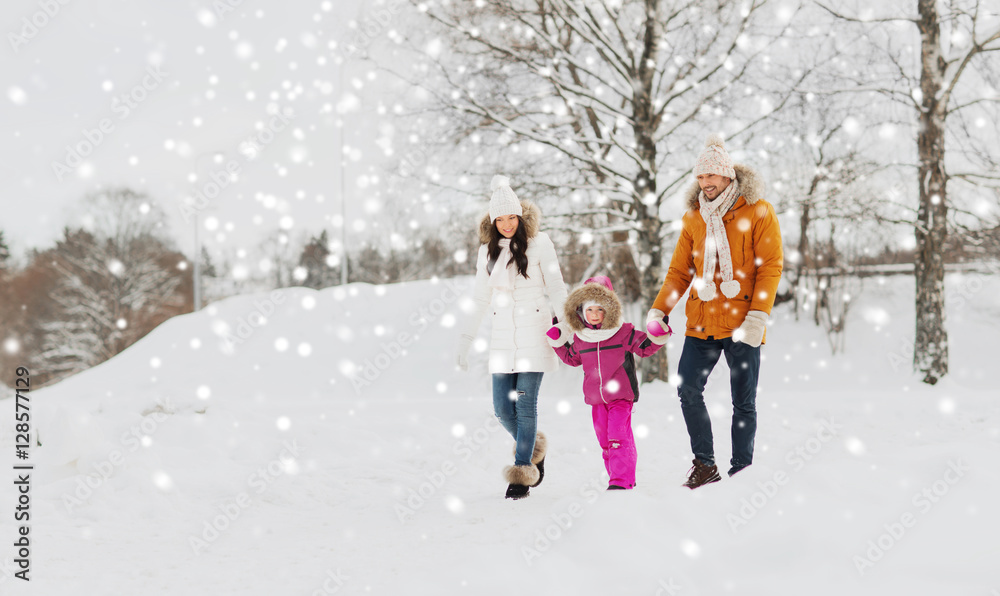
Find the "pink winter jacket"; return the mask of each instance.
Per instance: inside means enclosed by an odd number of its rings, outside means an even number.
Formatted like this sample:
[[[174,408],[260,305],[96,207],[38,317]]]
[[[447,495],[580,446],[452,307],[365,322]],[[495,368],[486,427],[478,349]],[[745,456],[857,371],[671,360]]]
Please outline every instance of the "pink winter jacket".
[[[634,368],[630,371],[626,362],[628,353],[647,358],[663,346],[652,342],[643,331],[638,330],[630,323],[621,323],[621,304],[607,277],[599,276],[587,280],[584,285],[570,293],[565,303],[564,322],[575,332],[570,343],[550,342],[561,360],[571,366],[582,366],[584,373],[583,390],[586,403],[590,405],[605,404],[615,400],[635,401],[637,388]],[[593,329],[583,318],[583,305],[590,301],[598,302],[605,310],[605,318],[601,329]]]

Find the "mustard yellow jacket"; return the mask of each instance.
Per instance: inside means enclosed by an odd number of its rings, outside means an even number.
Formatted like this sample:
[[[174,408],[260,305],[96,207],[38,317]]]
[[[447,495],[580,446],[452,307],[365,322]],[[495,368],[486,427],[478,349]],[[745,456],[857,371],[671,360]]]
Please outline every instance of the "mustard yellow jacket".
[[[774,301],[783,266],[783,249],[779,225],[773,206],[762,198],[762,184],[753,169],[743,165],[735,165],[741,195],[733,206],[723,217],[732,257],[735,280],[740,283],[740,292],[729,300],[717,289],[715,299],[703,302],[693,287],[686,304],[687,327],[685,335],[705,339],[730,337],[743,322],[748,311],[757,310],[770,314]],[[699,188],[697,183],[689,189],[687,196],[688,212],[683,215],[681,232],[662,286],[652,307],[669,314],[694,280],[702,275],[706,235],[706,225],[700,213],[698,200]],[[723,280],[717,266],[714,277],[717,287]]]

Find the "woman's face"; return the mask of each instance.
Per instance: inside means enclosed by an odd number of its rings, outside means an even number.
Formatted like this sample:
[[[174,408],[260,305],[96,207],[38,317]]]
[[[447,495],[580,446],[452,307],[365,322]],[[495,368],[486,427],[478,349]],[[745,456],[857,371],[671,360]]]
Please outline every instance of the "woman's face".
[[[499,232],[506,238],[512,238],[517,230],[519,223],[518,215],[511,214],[496,218],[495,224]]]

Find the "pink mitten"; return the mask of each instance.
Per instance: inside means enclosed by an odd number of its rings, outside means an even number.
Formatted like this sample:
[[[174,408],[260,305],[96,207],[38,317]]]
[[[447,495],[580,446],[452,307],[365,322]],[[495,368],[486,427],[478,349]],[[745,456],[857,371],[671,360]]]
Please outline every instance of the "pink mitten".
[[[672,335],[672,330],[669,326],[668,321],[668,317],[661,311],[657,309],[653,309],[648,312],[646,327],[648,333],[655,337],[660,337]]]
[[[650,321],[647,325],[647,330],[649,334],[657,337],[661,337],[665,335],[671,335],[672,331],[668,324],[666,329],[664,329],[662,324],[657,321]]]
[[[546,333],[549,345],[554,348],[557,348],[569,342],[573,335],[572,330],[564,323],[560,322],[553,316],[553,325]]]

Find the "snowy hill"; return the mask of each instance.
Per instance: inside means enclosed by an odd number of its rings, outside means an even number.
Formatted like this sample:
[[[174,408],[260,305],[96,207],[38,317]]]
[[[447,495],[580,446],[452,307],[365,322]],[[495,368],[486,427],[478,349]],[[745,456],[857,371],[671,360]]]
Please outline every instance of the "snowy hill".
[[[33,424],[43,445],[31,451],[31,583],[15,579],[14,547],[0,549],[2,594],[505,594],[526,590],[539,594],[988,594],[1000,586],[992,566],[1000,551],[986,529],[1000,524],[993,502],[1000,489],[994,466],[1000,450],[1000,421],[989,341],[1000,329],[996,276],[948,277],[952,374],[936,387],[924,387],[910,371],[906,342],[913,334],[912,278],[868,279],[849,316],[846,354],[832,356],[822,331],[776,308],[762,367],[755,465],[738,476],[693,492],[680,487],[691,458],[674,387],[648,384],[633,416],[639,449],[638,488],[628,493],[606,493],[601,458],[580,391],[580,371],[565,368],[544,378],[538,418],[551,443],[545,482],[521,502],[504,501],[500,469],[510,461],[511,442],[492,416],[485,353],[475,353],[469,374],[453,369],[455,339],[469,306],[470,278],[374,287],[361,284],[315,291],[299,288],[226,300],[169,321],[115,359],[32,395]],[[720,459],[728,454],[728,374],[723,362],[706,390]],[[3,416],[0,446],[14,463],[13,416]],[[16,487],[7,481],[0,490],[6,520],[16,505]],[[3,526],[8,546],[17,529],[8,521]],[[668,347],[675,362],[682,341],[676,337]],[[681,304],[671,322],[682,330]]]

